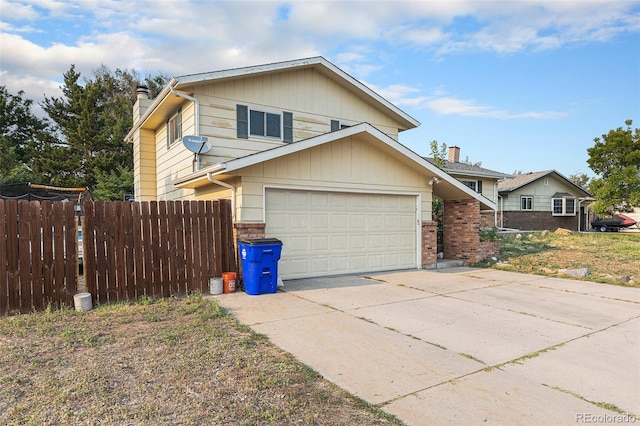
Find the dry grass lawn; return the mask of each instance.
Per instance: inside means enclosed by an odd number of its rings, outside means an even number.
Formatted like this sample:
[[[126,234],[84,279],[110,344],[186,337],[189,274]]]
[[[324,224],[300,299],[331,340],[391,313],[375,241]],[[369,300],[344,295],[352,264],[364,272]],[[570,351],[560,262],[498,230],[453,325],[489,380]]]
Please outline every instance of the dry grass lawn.
[[[522,238],[508,237],[503,237],[500,261],[508,263],[506,268],[535,273],[554,276],[563,276],[557,270],[564,269],[589,268],[590,274],[585,280],[625,286],[640,287],[640,233],[573,233],[566,235],[558,235],[551,233],[545,235],[533,233],[523,235]],[[498,263],[498,268],[505,268]]]
[[[356,425],[402,424],[397,419],[345,392],[270,343],[265,337],[240,324],[223,310],[216,301],[194,295],[181,299],[152,300],[145,299],[133,304],[106,305],[87,312],[76,312],[71,309],[0,318],[0,425],[21,425],[111,424],[115,425],[290,424],[335,424]]]

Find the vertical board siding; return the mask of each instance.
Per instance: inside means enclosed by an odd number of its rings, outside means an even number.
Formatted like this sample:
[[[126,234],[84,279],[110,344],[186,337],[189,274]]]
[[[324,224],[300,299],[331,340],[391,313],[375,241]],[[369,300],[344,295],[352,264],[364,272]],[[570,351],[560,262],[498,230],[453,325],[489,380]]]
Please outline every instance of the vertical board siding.
[[[213,277],[221,277],[223,272],[237,271],[234,247],[230,200],[211,201],[85,202],[83,206],[82,226],[83,234],[83,278],[78,275],[78,221],[73,203],[0,200],[0,316],[27,313],[52,307],[73,306],[73,296],[80,290],[92,293],[93,304],[132,300],[142,296],[165,297],[193,292],[207,292],[209,279]]]

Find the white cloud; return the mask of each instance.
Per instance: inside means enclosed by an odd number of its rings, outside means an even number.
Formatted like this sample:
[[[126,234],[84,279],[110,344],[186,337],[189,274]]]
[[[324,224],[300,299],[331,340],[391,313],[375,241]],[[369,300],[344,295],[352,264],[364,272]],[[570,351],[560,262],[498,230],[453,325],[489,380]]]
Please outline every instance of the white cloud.
[[[427,99],[423,104],[424,107],[440,115],[456,115],[472,117],[478,117],[502,119],[556,119],[566,117],[568,114],[564,112],[552,111],[511,112],[498,108],[490,106],[477,104],[475,100],[468,100],[447,96],[442,96]]]
[[[51,82],[60,81],[63,73],[74,63],[83,74],[102,64],[115,68],[137,68],[152,74],[160,73],[178,75],[319,55],[332,55],[336,64],[359,79],[365,79],[381,69],[392,69],[394,65],[394,49],[410,48],[420,54],[431,52],[437,55],[484,51],[509,54],[525,51],[556,49],[571,43],[602,42],[629,31],[640,31],[640,15],[636,2],[591,1],[587,2],[563,1],[450,1],[428,2],[402,1],[367,2],[363,1],[194,1],[34,0],[26,1],[0,0],[2,9],[0,41],[3,85],[17,86],[27,74],[32,81],[40,79],[44,88]],[[471,101],[447,96],[423,95],[401,85],[379,89],[386,98],[399,105],[421,105],[439,113],[499,117],[511,117],[516,115]],[[556,113],[529,113],[533,116],[548,117]],[[51,30],[52,21],[60,34]],[[386,44],[381,51],[378,43]],[[464,19],[465,25],[455,25]]]

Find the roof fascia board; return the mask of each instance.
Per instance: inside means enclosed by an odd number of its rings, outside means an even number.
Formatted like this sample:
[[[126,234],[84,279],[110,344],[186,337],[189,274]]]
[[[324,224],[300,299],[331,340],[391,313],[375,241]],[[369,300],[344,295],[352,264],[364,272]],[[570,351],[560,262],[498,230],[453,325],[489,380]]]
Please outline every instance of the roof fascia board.
[[[184,181],[194,180],[210,172],[229,173],[267,161],[325,144],[329,142],[362,133],[367,133],[416,163],[437,177],[467,194],[471,198],[476,199],[494,210],[498,207],[491,201],[471,189],[452,176],[437,167],[403,145],[368,123],[360,123],[360,124],[293,143],[232,160],[209,167],[189,176],[185,177]]]
[[[158,108],[171,92],[171,87],[175,87],[177,83],[176,78],[172,78],[165,86],[147,109],[140,119],[138,121],[134,127],[129,131],[124,140],[129,142],[133,137],[133,133],[143,126],[146,121],[155,111]]]
[[[414,127],[418,127],[420,122],[406,113],[365,85],[345,72],[322,56],[314,57],[289,61],[218,71],[213,72],[176,77],[177,82],[176,86],[194,84],[212,80],[249,76],[256,74],[285,70],[316,65],[321,65],[335,74],[350,85],[382,105],[404,119]]]
[[[574,183],[556,170],[550,170],[548,172],[522,184],[516,187],[499,190],[499,193],[507,193],[512,192],[537,181],[550,175],[554,174],[579,191],[587,195],[588,198],[593,196],[587,191],[583,189]]]
[[[459,170],[455,169],[443,168],[443,170],[452,175],[474,177],[474,176],[494,178],[500,179],[514,177],[511,175],[499,173],[494,173],[478,171],[469,171]]]

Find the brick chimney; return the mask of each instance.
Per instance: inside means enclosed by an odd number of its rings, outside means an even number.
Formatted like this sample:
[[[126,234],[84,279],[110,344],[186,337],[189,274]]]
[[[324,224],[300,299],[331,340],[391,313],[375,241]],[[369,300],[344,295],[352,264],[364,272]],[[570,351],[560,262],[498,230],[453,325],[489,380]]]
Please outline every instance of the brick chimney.
[[[456,146],[451,146],[450,148],[449,146],[448,156],[448,160],[451,162],[458,163],[460,159],[460,148]]]

